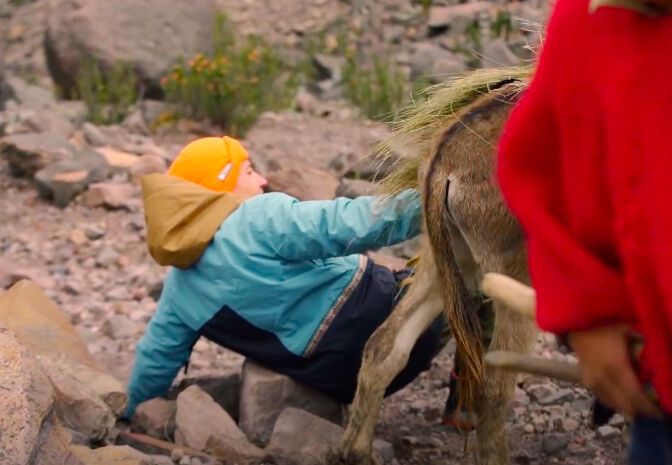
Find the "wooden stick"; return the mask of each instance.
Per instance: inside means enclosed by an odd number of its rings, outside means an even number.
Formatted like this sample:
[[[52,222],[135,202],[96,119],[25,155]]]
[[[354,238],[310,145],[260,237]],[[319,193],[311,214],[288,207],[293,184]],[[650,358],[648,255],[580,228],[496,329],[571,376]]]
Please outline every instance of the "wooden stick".
[[[578,365],[565,362],[555,361],[529,355],[506,351],[493,351],[485,354],[485,362],[489,365],[511,371],[522,372],[551,378],[564,381],[580,384],[581,382]]]
[[[181,449],[186,455],[215,461],[219,460],[218,458],[195,449],[184,446],[181,446],[143,434],[124,431],[120,431],[118,436],[124,440],[130,441],[133,443],[139,443],[165,451],[169,455],[174,449]]]
[[[503,304],[511,310],[530,319],[535,320],[536,294],[532,288],[521,283],[507,276],[496,273],[486,273],[483,278],[481,285],[483,293]]]

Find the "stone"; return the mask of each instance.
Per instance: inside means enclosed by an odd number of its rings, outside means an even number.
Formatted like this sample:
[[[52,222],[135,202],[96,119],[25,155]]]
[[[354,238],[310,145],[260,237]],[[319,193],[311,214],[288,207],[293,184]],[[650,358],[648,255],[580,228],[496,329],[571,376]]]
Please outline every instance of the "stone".
[[[573,390],[569,388],[565,388],[560,390],[545,397],[537,401],[542,405],[561,405],[565,402],[570,402],[574,399],[575,395]]]
[[[134,191],[132,186],[128,184],[104,183],[96,183],[89,186],[88,191],[84,194],[83,199],[85,205],[91,208],[102,207],[113,210],[118,209],[133,210],[137,208],[135,200],[133,197]]]
[[[63,136],[53,133],[28,133],[6,136],[0,140],[0,154],[9,161],[10,170],[13,175],[31,177],[37,172],[54,162],[68,159],[72,157],[76,148]]]
[[[249,440],[258,445],[265,445],[270,437],[279,414],[288,407],[299,408],[338,424],[342,422],[342,412],[341,405],[327,396],[311,388],[298,383],[290,378],[273,372],[250,361],[246,360],[243,366],[240,405],[240,415],[239,426]]]
[[[102,267],[110,267],[116,262],[119,255],[113,248],[109,246],[104,246],[99,252],[96,257],[96,264]]]
[[[326,461],[329,453],[338,446],[343,432],[342,428],[301,409],[293,408],[285,408],[277,419],[267,449],[280,465],[323,465]]]
[[[472,2],[452,5],[432,5],[429,10],[429,15],[427,24],[430,29],[434,29],[451,27],[457,22],[464,18],[470,21],[476,20],[482,12],[492,9],[492,3],[485,1],[470,1]]]
[[[149,130],[144,119],[142,111],[139,109],[135,110],[126,116],[121,124],[123,128],[134,134],[149,135]]]
[[[498,38],[486,43],[483,48],[481,56],[481,66],[484,68],[496,68],[520,66],[521,60],[511,50],[503,38]]]
[[[56,205],[62,208],[66,207],[75,196],[86,189],[90,184],[102,181],[109,175],[110,169],[105,158],[93,149],[86,149],[75,152],[71,158],[54,163],[35,173],[35,179],[39,194],[44,198],[52,199]]]
[[[72,446],[71,449],[74,455],[85,465],[149,465],[152,463],[150,457],[128,446],[109,446],[98,448],[94,450],[81,446]]]
[[[425,79],[432,83],[439,83],[450,77],[467,71],[467,67],[463,59],[459,56],[451,52],[431,43],[419,43],[414,47],[411,57],[411,80]]]
[[[107,138],[99,128],[93,124],[89,122],[85,122],[82,127],[86,141],[90,144],[95,147],[101,147],[106,145],[108,141]]]
[[[24,280],[17,283],[4,293],[0,294],[0,324],[14,333],[16,337],[32,354],[50,356],[56,355],[87,366],[95,370],[100,368],[88,351],[85,344],[71,324],[68,316],[60,310],[58,306],[43,293],[39,286],[33,282]]]
[[[604,426],[600,426],[597,430],[597,436],[600,438],[604,439],[618,436],[622,433],[619,429],[609,425],[602,425]]]
[[[178,385],[167,394],[168,399],[176,399],[180,392],[193,385],[196,385],[211,396],[231,417],[237,420],[239,417],[239,408],[241,385],[241,373],[239,368],[235,368],[224,372],[219,372],[214,375],[208,375],[184,378]]]
[[[565,449],[569,443],[570,438],[569,435],[560,433],[561,434],[551,434],[545,435],[542,439],[542,451],[546,454],[551,455],[555,455],[559,453]]]
[[[149,174],[158,173],[162,174],[166,172],[167,169],[166,162],[162,157],[155,155],[143,155],[129,167],[129,172],[132,178],[136,179]]]
[[[106,319],[102,327],[103,333],[116,340],[120,339],[129,338],[135,336],[137,332],[136,324],[132,322],[129,318],[123,315],[114,315]]]
[[[336,82],[340,82],[342,75],[342,70],[345,64],[345,58],[336,56],[321,54],[319,53],[312,57],[313,64],[317,73],[316,78],[318,81],[325,80],[331,80]]]
[[[379,189],[379,185],[369,181],[357,179],[342,178],[335,192],[336,197],[356,198],[360,196],[367,196],[376,195]]]
[[[216,456],[221,457],[226,456],[228,460],[233,461],[245,460],[264,456],[263,451],[250,443],[231,417],[205,392],[194,384],[188,388],[177,397],[177,407],[175,421],[175,444],[185,446],[198,450],[215,449],[219,451]]]
[[[339,184],[338,178],[329,172],[309,166],[303,165],[286,165],[278,171],[271,172],[267,176],[269,190],[284,192],[300,200],[330,200],[334,198]]]
[[[96,150],[104,156],[108,163],[113,173],[128,173],[133,165],[139,158],[139,156],[134,154],[115,149],[108,146],[96,147]]]
[[[40,356],[39,359],[43,364],[49,363],[65,374],[66,373],[79,383],[85,386],[104,402],[110,409],[117,418],[122,416],[126,410],[128,399],[125,387],[121,382],[112,376],[101,371],[92,369],[86,365],[75,362],[62,357],[48,357]]]
[[[134,431],[140,432],[156,438],[167,440],[171,440],[174,434],[175,428],[176,402],[160,398],[156,398],[139,405],[131,422],[131,426]]]
[[[64,425],[86,436],[92,440],[101,440],[110,432],[115,423],[115,416],[109,407],[90,386],[77,377],[76,373],[77,367],[62,360],[57,361],[41,356],[40,361],[54,388],[55,396],[55,410]]]
[[[151,96],[159,94],[160,80],[180,58],[189,59],[197,53],[206,52],[211,48],[215,13],[217,6],[215,0],[202,0],[198,2],[177,2],[166,8],[163,0],[149,0],[141,2],[134,0],[118,0],[112,3],[105,1],[51,0],[46,33],[44,41],[49,71],[55,83],[67,92],[75,87],[78,74],[84,61],[90,58],[107,70],[120,62],[128,63]]]
[[[0,452],[0,464],[82,465],[69,453],[70,437],[60,424],[52,409],[54,400],[53,389],[41,366],[19,342],[15,336],[6,328],[0,327],[0,378],[2,382],[2,395],[0,395]]]

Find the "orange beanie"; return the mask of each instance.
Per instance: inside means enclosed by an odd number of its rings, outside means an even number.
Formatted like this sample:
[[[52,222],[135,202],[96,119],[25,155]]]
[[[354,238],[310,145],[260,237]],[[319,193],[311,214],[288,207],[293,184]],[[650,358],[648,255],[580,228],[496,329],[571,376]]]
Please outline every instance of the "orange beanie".
[[[194,141],[185,146],[180,152],[169,168],[168,174],[193,182],[211,190],[219,192],[232,192],[236,186],[242,163],[249,158],[248,154],[240,142],[227,136],[222,137],[205,137]]]

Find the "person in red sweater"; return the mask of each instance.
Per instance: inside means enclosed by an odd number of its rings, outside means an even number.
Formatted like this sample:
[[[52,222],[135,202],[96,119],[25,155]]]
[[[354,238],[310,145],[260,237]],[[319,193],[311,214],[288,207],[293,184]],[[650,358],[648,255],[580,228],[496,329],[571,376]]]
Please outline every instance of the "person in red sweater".
[[[582,380],[606,405],[635,418],[630,464],[672,464],[672,251],[672,16],[661,11],[671,2],[659,0],[655,6],[640,0],[562,0],[556,1],[533,80],[507,123],[499,147],[498,178],[505,198],[526,232],[531,279],[537,293],[537,320],[541,328],[567,337],[581,363]],[[628,341],[634,331],[644,338],[644,351],[635,364],[629,354]],[[645,394],[653,386],[659,406]]]

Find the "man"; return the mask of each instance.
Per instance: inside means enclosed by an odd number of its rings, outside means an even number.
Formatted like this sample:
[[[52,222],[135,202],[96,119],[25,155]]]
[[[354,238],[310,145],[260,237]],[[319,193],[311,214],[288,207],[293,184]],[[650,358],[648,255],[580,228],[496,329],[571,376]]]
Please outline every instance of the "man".
[[[363,252],[410,239],[421,232],[421,203],[416,192],[408,191],[385,201],[372,197],[301,202],[283,193],[262,193],[267,181],[253,169],[247,153],[239,142],[229,137],[208,137],[191,142],[181,151],[166,175],[151,175],[143,178],[143,192],[150,253],[159,264],[173,266],[167,275],[157,309],[137,347],[135,364],[130,379],[127,417],[131,417],[139,403],[166,393],[180,368],[186,364],[193,344],[202,336],[329,395],[341,403],[349,403],[353,397],[364,344],[391,311],[400,290],[400,281],[407,273],[397,274],[368,260]],[[439,320],[417,342],[406,368],[392,384],[389,393],[398,390],[427,368],[438,350],[442,324]]]
[[[505,129],[500,147],[499,176],[502,190],[527,233],[531,279],[537,292],[537,316],[540,327],[567,337],[581,362],[583,382],[595,391],[602,402],[630,416],[635,416],[630,464],[672,464],[672,239],[672,115],[671,61],[672,51],[672,16],[666,15],[670,2],[665,1],[583,0],[558,0],[550,22],[535,77]],[[635,331],[644,337],[644,352],[634,364],[629,348]],[[664,416],[652,399],[649,387],[654,389]]]

